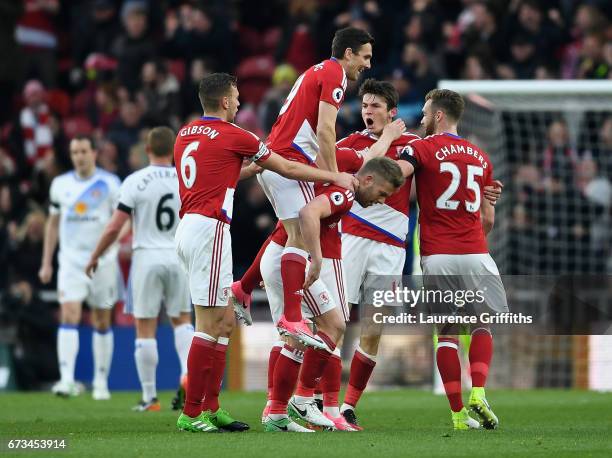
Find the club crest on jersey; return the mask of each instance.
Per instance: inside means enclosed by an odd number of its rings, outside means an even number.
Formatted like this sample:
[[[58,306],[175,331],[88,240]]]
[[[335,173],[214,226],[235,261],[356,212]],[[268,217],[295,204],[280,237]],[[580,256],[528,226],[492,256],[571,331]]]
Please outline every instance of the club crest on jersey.
[[[330,194],[331,201],[337,206],[343,205],[345,197],[344,196],[341,192],[334,192]]]
[[[82,215],[86,213],[88,208],[87,204],[84,202],[80,201],[75,204],[74,209],[75,213],[79,215]]]
[[[341,103],[340,102],[342,99],[344,92],[342,88],[337,88],[332,91],[332,96],[333,100],[337,103]]]

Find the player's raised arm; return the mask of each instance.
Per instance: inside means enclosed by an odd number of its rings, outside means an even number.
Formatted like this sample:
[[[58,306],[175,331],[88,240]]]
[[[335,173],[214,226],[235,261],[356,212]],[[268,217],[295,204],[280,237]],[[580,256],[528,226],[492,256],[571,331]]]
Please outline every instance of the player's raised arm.
[[[287,178],[304,181],[323,182],[328,182],[353,191],[359,182],[351,175],[346,173],[341,173],[320,169],[302,164],[295,161],[290,161],[272,152],[269,157],[262,162],[258,160],[257,164],[266,169],[271,170]]]
[[[322,262],[322,253],[320,241],[321,219],[325,218],[331,215],[331,206],[329,201],[324,195],[319,195],[299,211],[299,221],[305,247],[311,257],[311,263],[305,279],[304,289],[308,288],[319,278]]]
[[[59,225],[59,221],[60,217],[59,213],[51,213],[46,221],[41,267],[39,271],[39,278],[43,284],[49,283],[53,274],[52,262],[54,253],[58,243]]]
[[[92,254],[85,270],[86,274],[91,278],[96,270],[99,259],[110,246],[118,239],[123,227],[131,219],[131,210],[127,210],[120,206],[119,208],[115,210],[109,222],[106,226],[99,240],[97,245]]]
[[[338,171],[335,154],[335,150],[336,136],[335,127],[338,110],[335,106],[323,101],[319,101],[317,132],[316,131],[319,147],[319,154],[317,157],[317,165],[321,168],[336,172]]]

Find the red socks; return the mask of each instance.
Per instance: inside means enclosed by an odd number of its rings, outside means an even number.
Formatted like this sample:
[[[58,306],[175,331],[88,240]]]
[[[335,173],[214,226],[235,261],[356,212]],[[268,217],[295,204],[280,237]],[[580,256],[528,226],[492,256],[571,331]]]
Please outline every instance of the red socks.
[[[342,364],[341,359],[337,354],[332,354],[329,359],[324,371],[319,385],[323,394],[323,403],[324,407],[338,407],[338,397],[341,385],[341,380]]]
[[[268,400],[272,399],[271,398],[274,378],[274,370],[284,344],[282,341],[275,343],[270,352],[268,367]]]
[[[367,355],[359,346],[355,352],[351,364],[349,381],[345,395],[344,403],[349,404],[355,408],[362,394],[366,387],[376,364],[376,362],[371,355]]]
[[[320,379],[332,354],[325,350],[316,350],[310,347],[304,354],[304,362],[299,377],[299,384],[295,394],[304,397],[312,397],[318,381]],[[330,350],[335,350],[335,345],[331,339],[325,333],[319,332],[317,334],[326,342],[328,346],[333,345]]]
[[[260,264],[262,256],[270,242],[270,238],[268,237],[261,247],[256,256],[253,262],[245,273],[240,280],[241,286],[243,291],[247,294],[251,294],[253,290],[257,287],[262,280],[260,269]]]
[[[287,410],[287,404],[294,391],[303,359],[303,353],[299,350],[293,348],[287,344],[285,344],[275,364],[270,408],[269,414],[278,414],[285,415]]]
[[[187,385],[185,405],[183,411],[188,416],[194,418],[198,416],[202,411],[202,403],[213,366],[213,360],[215,352],[216,341],[212,337],[200,332],[195,332],[189,352],[187,362],[189,378],[189,382]]]
[[[298,248],[292,247],[286,247],[281,258],[281,275],[283,284],[284,304],[284,315],[287,320],[291,322],[302,321],[301,307],[301,303],[303,296],[303,286],[305,279],[305,273],[308,256],[307,252]]]
[[[470,370],[472,381],[472,386],[477,387],[484,387],[486,382],[493,350],[493,341],[490,333],[487,329],[479,328],[473,331],[469,351]]]
[[[202,402],[202,411],[208,410],[215,413],[219,408],[219,396],[226,363],[226,356],[229,338],[225,337],[219,337],[215,349],[213,360],[213,365],[207,387],[205,391],[205,396]]]
[[[461,388],[461,368],[458,353],[458,339],[449,337],[439,337],[438,342],[438,346],[436,356],[437,366],[441,376],[449,403],[452,411],[456,412],[460,411],[463,407]]]

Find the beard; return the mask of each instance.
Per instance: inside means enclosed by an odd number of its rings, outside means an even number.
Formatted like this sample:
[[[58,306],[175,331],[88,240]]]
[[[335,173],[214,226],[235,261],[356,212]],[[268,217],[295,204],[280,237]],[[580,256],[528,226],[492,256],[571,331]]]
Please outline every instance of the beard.
[[[433,135],[435,132],[435,124],[433,120],[429,121],[431,122],[425,124],[425,134],[426,136]]]

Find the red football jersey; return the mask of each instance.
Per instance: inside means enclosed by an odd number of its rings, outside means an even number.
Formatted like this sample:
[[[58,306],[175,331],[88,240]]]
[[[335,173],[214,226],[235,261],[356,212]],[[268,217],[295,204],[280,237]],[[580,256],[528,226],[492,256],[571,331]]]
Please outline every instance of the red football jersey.
[[[420,247],[421,255],[426,256],[436,254],[472,254],[488,252],[486,237],[481,223],[480,208],[484,186],[491,184],[493,177],[493,167],[487,154],[468,141],[454,134],[442,133],[411,141],[401,155],[414,165],[418,202],[420,209],[419,221],[420,225]]]
[[[196,213],[225,222],[231,223],[234,193],[244,156],[254,161],[263,161],[269,158],[271,153],[256,135],[233,124],[217,118],[201,117],[179,130],[174,148],[174,158],[179,178],[179,190],[181,202],[180,217],[188,213]]]
[[[354,203],[352,210],[342,220],[342,232],[384,243],[404,248],[408,230],[409,201],[412,179],[408,179],[394,194],[387,198],[384,204],[371,206],[367,208],[361,207],[358,203]],[[338,147],[348,147],[360,150],[371,147],[378,139],[366,130],[352,134],[336,143]],[[386,157],[396,160],[408,142],[420,138],[412,133],[404,133],[401,137],[395,140],[387,152]]]
[[[316,132],[318,121],[319,101],[325,101],[338,109],[343,101],[347,82],[345,71],[336,59],[332,58],[315,65],[302,74],[296,81],[279,113],[278,117],[267,140],[267,145],[275,152],[289,159],[293,159],[305,163],[314,163],[319,150]]]

